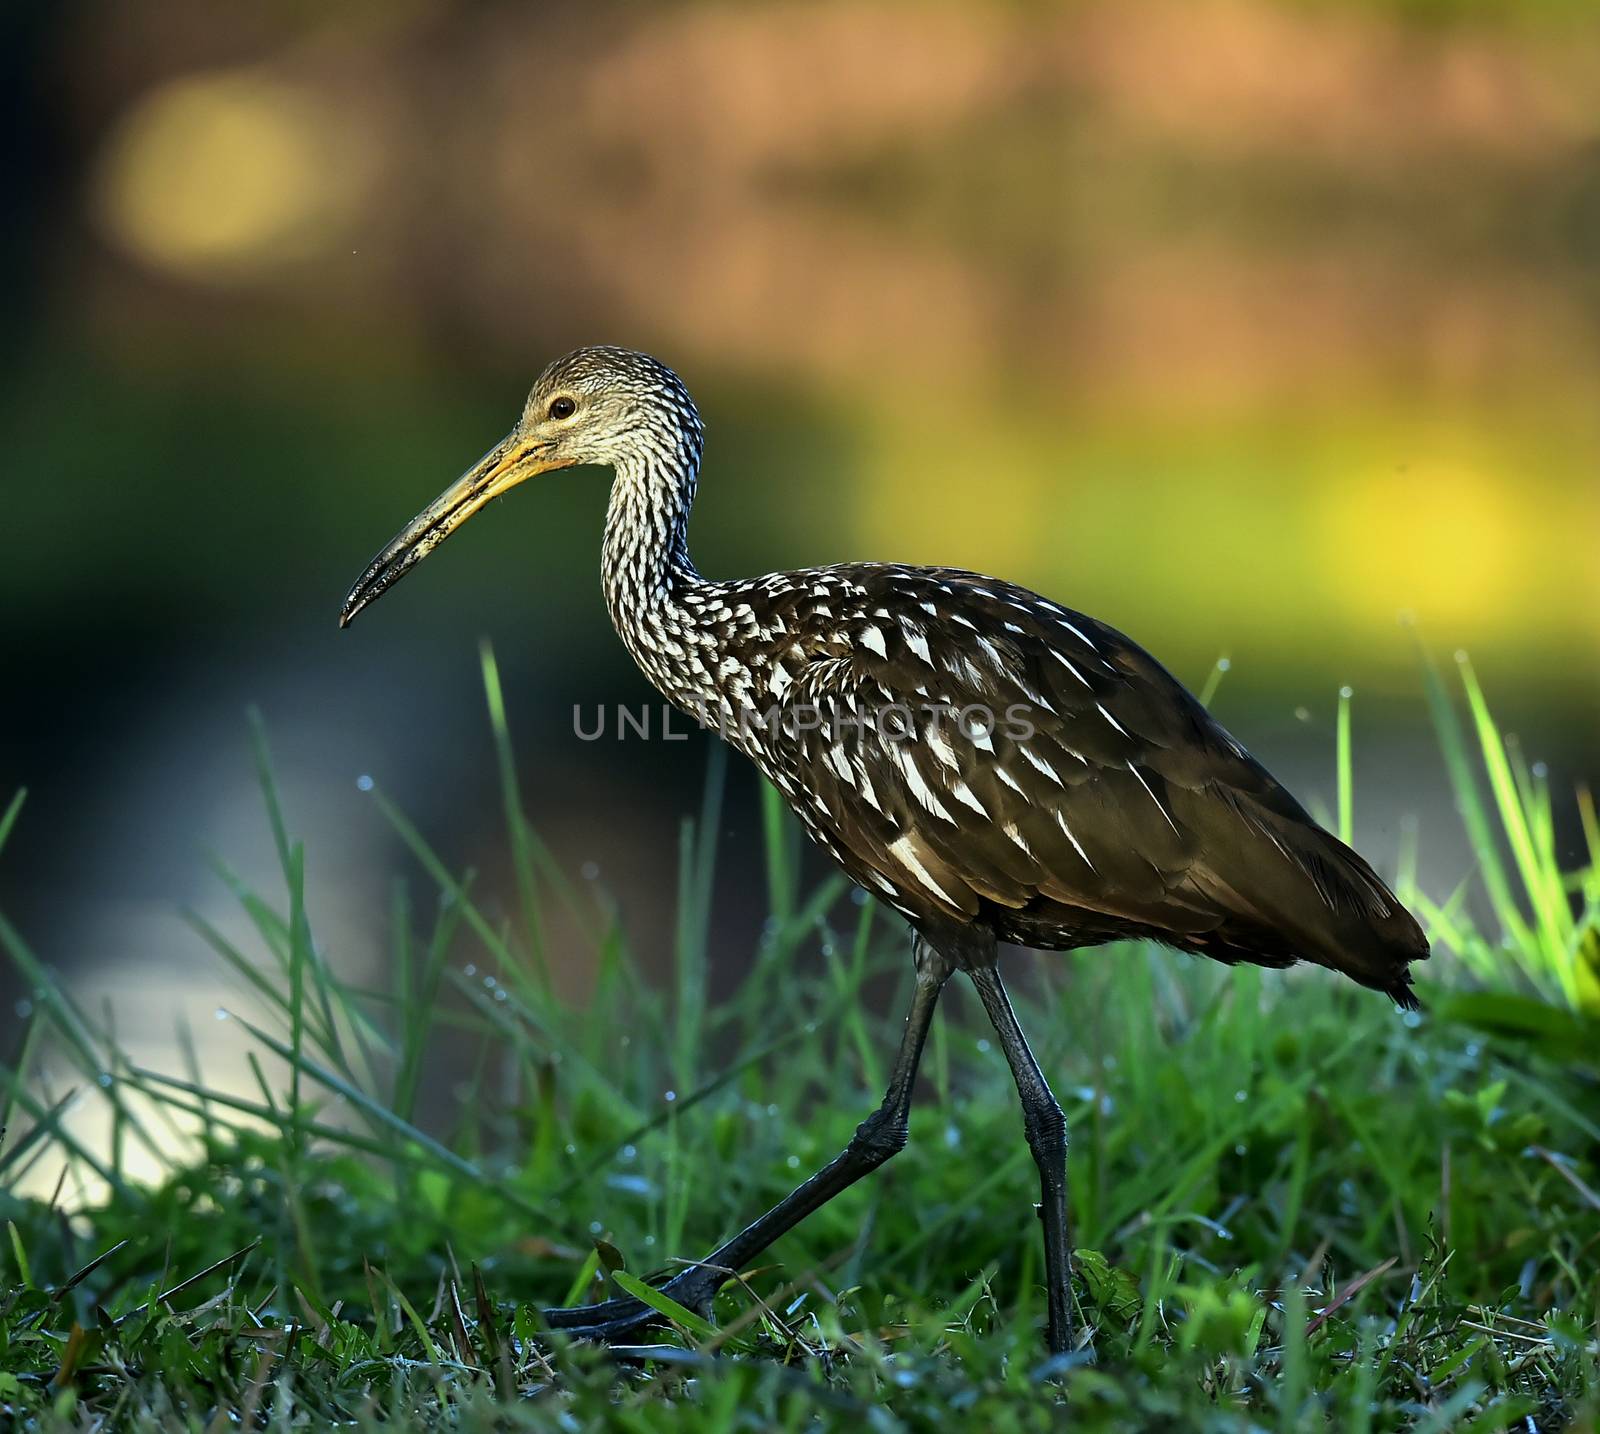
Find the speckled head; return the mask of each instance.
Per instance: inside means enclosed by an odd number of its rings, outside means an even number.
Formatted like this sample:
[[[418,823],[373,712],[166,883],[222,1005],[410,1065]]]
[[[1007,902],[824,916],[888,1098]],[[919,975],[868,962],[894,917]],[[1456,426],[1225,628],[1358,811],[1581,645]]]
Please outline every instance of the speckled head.
[[[632,463],[644,449],[680,463],[698,464],[703,445],[703,424],[686,387],[669,367],[645,353],[611,346],[592,346],[579,349],[552,362],[535,380],[516,432],[548,446],[554,468],[592,463],[617,467]]]
[[[670,368],[646,354],[618,347],[590,345],[552,362],[538,377],[514,429],[411,522],[374,558],[347,596],[341,610],[340,626],[348,623],[492,499],[538,474],[583,465],[609,466],[630,483],[652,474],[687,507],[703,448],[703,424],[685,385]]]

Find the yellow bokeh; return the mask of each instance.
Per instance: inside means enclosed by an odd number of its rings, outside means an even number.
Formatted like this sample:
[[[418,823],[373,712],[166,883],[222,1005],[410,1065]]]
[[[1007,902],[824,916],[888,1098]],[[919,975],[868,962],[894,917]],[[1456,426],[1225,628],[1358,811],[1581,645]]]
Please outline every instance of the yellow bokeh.
[[[152,91],[125,117],[108,147],[97,177],[95,198],[102,221],[116,241],[147,263],[191,277],[221,277],[270,268],[315,248],[335,227],[342,205],[340,189],[350,183],[350,166],[333,163],[327,119],[297,90],[245,70],[184,77]]]
[[[1345,614],[1370,623],[1392,625],[1397,613],[1411,613],[1428,631],[1479,632],[1498,627],[1497,616],[1520,605],[1516,574],[1528,571],[1528,523],[1510,501],[1517,486],[1511,475],[1493,475],[1462,461],[1435,461],[1352,474],[1347,481],[1325,485],[1314,535],[1326,587]]]

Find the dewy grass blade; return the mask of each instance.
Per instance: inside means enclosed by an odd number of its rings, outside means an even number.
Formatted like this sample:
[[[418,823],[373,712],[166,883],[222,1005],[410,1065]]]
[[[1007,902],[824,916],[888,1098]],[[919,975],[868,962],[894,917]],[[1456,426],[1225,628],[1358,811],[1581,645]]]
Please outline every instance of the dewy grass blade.
[[[25,801],[27,793],[27,788],[19,788],[9,803],[3,815],[0,815],[0,852],[2,852],[19,816]]]
[[[404,1119],[410,1121],[413,1115],[429,1036],[436,1016],[438,995],[446,962],[464,911],[463,903],[446,898],[441,900],[425,957],[418,990],[406,992],[401,1002],[402,1023],[401,1060],[395,1078],[391,1107]]]
[[[79,1268],[51,1292],[51,1303],[58,1303],[101,1265],[128,1245],[130,1241],[124,1237]]]
[[[304,974],[308,956],[301,919],[301,894],[303,890],[303,849],[297,845],[286,858],[291,897],[291,941],[289,975],[290,985],[289,1011],[290,1025],[290,1087],[289,1107],[291,1162],[300,1154],[300,1123],[302,1115],[301,1075],[304,1063]]]
[[[611,1273],[611,1281],[627,1295],[633,1297],[671,1322],[702,1339],[713,1337],[718,1332],[710,1322],[644,1281],[624,1270],[616,1270]]]
[[[15,1066],[7,1075],[4,1100],[0,1104],[0,1140],[9,1129],[17,1096],[24,1082],[28,1079],[36,1046],[44,1020],[44,1014],[40,1006],[34,1005],[29,1009]],[[0,1169],[4,1169],[5,1161],[0,1159]]]
[[[524,1007],[518,997],[502,987],[505,1000],[489,998],[480,985],[457,971],[447,970],[448,978],[476,1008],[490,1026],[518,1048],[530,1045],[529,1032],[517,1029],[516,1020],[524,1022],[541,1043],[538,1048],[541,1057],[558,1050],[564,1068],[571,1078],[582,1081],[584,1088],[601,1097],[615,1114],[630,1120],[637,1118],[637,1108],[617,1082],[611,1080],[584,1053],[571,1043],[553,1043],[537,1026],[533,1012]]]
[[[32,1291],[36,1289],[30,1264],[22,1238],[14,1222],[8,1220],[7,1229],[10,1243],[23,1288]]]
[[[1532,945],[1533,936],[1511,893],[1511,887],[1468,753],[1466,734],[1432,657],[1418,646],[1423,666],[1424,688],[1459,813],[1465,826],[1493,911],[1508,939],[1523,953]]]
[[[333,1012],[329,976],[321,967],[310,925],[305,900],[305,846],[290,839],[268,743],[265,722],[259,709],[252,706],[247,711],[258,781],[291,907],[287,924],[291,1026],[298,1039],[303,1041],[307,1024],[303,1001],[307,993],[307,974],[311,975],[310,991],[318,1000],[325,1039],[321,1044],[326,1054],[342,1069],[348,1070]]]
[[[689,1110],[757,1068],[770,1057],[808,1041],[813,1033],[802,1028],[788,1032],[749,1054],[686,1094],[677,1094],[675,1100],[626,1130],[620,1137],[609,1140],[604,1149],[552,1191],[550,1199],[559,1201],[611,1164],[620,1150],[630,1145],[636,1146],[648,1136],[667,1125],[669,1120]]]
[[[156,1297],[156,1303],[167,1304],[213,1275],[232,1266],[259,1247],[262,1240],[258,1237],[239,1249],[235,1250],[185,1278],[177,1284],[161,1291]],[[130,1316],[139,1312],[130,1310]]]
[[[1198,697],[1199,704],[1209,709],[1224,678],[1231,668],[1231,661],[1227,655],[1219,656],[1206,678]]]
[[[336,1029],[328,1023],[341,1017],[366,1058],[372,1046],[387,1054],[388,1042],[381,1030],[350,997],[350,993],[311,947],[312,978],[326,994],[327,999],[302,1008],[306,1037],[332,1058],[342,1049]],[[211,923],[188,907],[179,912],[187,924],[261,997],[266,1006],[284,1019],[286,1030],[290,1021],[290,998],[283,985],[272,980],[268,969],[253,961]],[[222,862],[213,860],[211,865],[245,913],[278,969],[287,977],[293,957],[289,926]]]
[[[1348,685],[1339,689],[1338,700],[1336,738],[1337,818],[1339,839],[1348,845],[1353,841],[1353,770],[1351,716],[1353,692]]]
[[[776,787],[763,777],[759,787],[770,917],[781,930],[791,919],[796,899],[797,871],[794,820]]]
[[[598,1247],[591,1246],[579,1267],[565,1296],[561,1303],[565,1307],[575,1307],[591,1288],[600,1267]]]
[[[1503,739],[1489,712],[1487,703],[1470,664],[1462,655],[1459,664],[1493,798],[1539,930],[1543,948],[1530,942],[1530,955],[1540,954],[1543,973],[1554,978],[1568,1003],[1576,1005],[1577,991],[1573,972],[1563,959],[1566,949],[1570,913],[1558,885],[1552,893],[1548,872],[1539,863],[1525,810],[1518,794]]]
[[[1417,874],[1420,851],[1420,828],[1415,816],[1406,815],[1401,818],[1399,834],[1399,847],[1396,860],[1396,881],[1395,888],[1403,903],[1411,905],[1418,892]]]
[[[69,1097],[56,1102],[47,1108],[26,1089],[19,1089],[16,1102],[35,1123],[47,1125],[52,1138],[68,1155],[98,1176],[121,1199],[133,1199],[131,1189],[119,1179],[115,1172],[94,1154],[65,1127],[64,1118],[74,1102],[71,1097],[78,1095],[77,1091],[69,1092]]]
[[[203,1115],[212,1105],[234,1111],[282,1133],[289,1125],[281,1108],[265,1099],[258,1103],[189,1081],[137,1067],[130,1070],[130,1076],[150,1099],[167,1104],[186,1114]],[[417,1169],[438,1170],[441,1164],[426,1148],[408,1149],[403,1141],[365,1136],[352,1130],[307,1119],[301,1125],[306,1137]],[[249,1128],[243,1122],[225,1121],[227,1128],[236,1132]],[[193,1095],[196,1101],[182,1100],[180,1095]]]
[[[137,1114],[128,1109],[110,1072],[114,1063],[104,1045],[104,1039],[52,972],[41,962],[6,919],[0,915],[0,947],[6,951],[30,987],[36,1008],[65,1039],[65,1049],[83,1074],[159,1165],[164,1162],[162,1149]]]
[[[289,874],[289,839],[271,761],[264,720],[259,708],[252,705],[247,708],[246,717],[251,730],[251,742],[258,783],[262,796],[280,869],[287,880]]]
[[[714,742],[710,746],[699,821],[682,826],[680,845],[679,914],[676,945],[677,1027],[675,1077],[680,1087],[692,1087],[697,1081],[697,1066],[701,1051],[707,989],[710,916],[726,770],[726,746]]]
[[[56,1133],[61,1117],[80,1092],[73,1088],[36,1118],[21,1138],[7,1141],[4,1149],[0,1151],[0,1175],[21,1162],[24,1155],[31,1149]],[[22,1067],[11,1071],[0,1065],[0,1075],[6,1080],[8,1094],[5,1124],[0,1129],[9,1131],[14,1097],[20,1088]]]
[[[486,640],[480,644],[480,663],[494,742],[504,818],[511,848],[512,862],[523,913],[525,931],[538,988],[548,998],[551,984],[536,877],[533,865],[533,839],[523,811],[499,672],[491,645]]]
[[[253,927],[264,948],[280,971],[287,972],[290,955],[290,937],[284,918],[266,901],[254,892],[225,861],[213,854],[208,857],[208,864],[213,873],[238,903]],[[286,999],[280,995],[279,1000],[287,1009]]]
[[[1600,888],[1600,817],[1597,813],[1592,791],[1585,785],[1578,789],[1577,796],[1581,822],[1587,848],[1588,872],[1592,884]]]
[[[428,1151],[437,1161],[527,1213],[543,1218],[551,1218],[551,1211],[488,1177],[479,1167],[455,1153],[335,1073],[322,1067],[302,1054],[298,1061],[306,1076],[346,1099],[352,1106],[376,1125],[387,1127]],[[295,1060],[295,1054],[289,1046],[242,1018],[233,1017],[261,1043],[285,1060]]]
[[[530,1013],[538,1012],[537,1023],[548,1039],[557,1045],[562,1043],[559,1019],[547,1010],[549,1003],[530,980],[524,964],[483,912],[470,898],[467,881],[455,879],[407,817],[375,786],[372,794],[380,810],[406,846],[446,898],[460,905],[463,919],[495,963],[502,981],[515,984],[523,994]]]
[[[288,1002],[281,988],[269,979],[265,972],[247,957],[213,925],[193,909],[184,906],[179,913],[183,920],[217,956],[227,963],[263,1000],[268,1006],[287,1016]]]

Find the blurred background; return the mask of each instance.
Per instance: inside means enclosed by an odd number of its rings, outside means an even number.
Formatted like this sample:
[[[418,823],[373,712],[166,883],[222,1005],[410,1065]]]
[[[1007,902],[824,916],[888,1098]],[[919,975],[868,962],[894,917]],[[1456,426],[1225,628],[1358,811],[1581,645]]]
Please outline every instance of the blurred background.
[[[391,880],[416,873],[357,779],[370,774],[490,899],[510,886],[476,648],[487,637],[501,660],[530,817],[569,869],[613,892],[646,959],[670,949],[678,822],[699,798],[704,743],[579,742],[572,709],[653,700],[607,625],[597,579],[605,477],[582,470],[532,484],[474,524],[347,633],[334,627],[342,593],[391,533],[509,427],[538,368],[580,342],[645,347],[680,370],[706,413],[710,442],[692,548],[711,576],[866,557],[972,566],[1014,579],[1129,631],[1194,687],[1226,655],[1220,717],[1314,807],[1332,802],[1336,691],[1355,688],[1356,842],[1389,871],[1412,821],[1424,883],[1444,895],[1470,870],[1421,694],[1419,651],[1469,650],[1501,718],[1564,793],[1600,768],[1600,23],[1587,0],[1090,0],[1074,4],[524,4],[402,0],[260,6],[87,0],[8,8],[0,19],[10,340],[0,401],[0,799],[26,783],[30,802],[0,864],[0,910],[153,1065],[181,1016],[198,1027],[211,1078],[233,1057],[211,1012],[236,996],[179,911],[238,927],[206,853],[277,890],[243,712],[260,705],[307,863],[317,935],[342,970],[379,983]],[[763,918],[753,778],[731,773],[715,947],[742,964]]]

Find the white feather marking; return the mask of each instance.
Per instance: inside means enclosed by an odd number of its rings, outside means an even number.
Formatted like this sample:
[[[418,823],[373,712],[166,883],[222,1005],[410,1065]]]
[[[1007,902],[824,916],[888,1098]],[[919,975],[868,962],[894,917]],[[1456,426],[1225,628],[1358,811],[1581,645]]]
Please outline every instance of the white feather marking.
[[[1030,702],[1055,716],[1060,715],[1048,701],[1019,677],[1014,675],[1012,679],[1016,686]]]
[[[964,680],[974,688],[982,690],[985,686],[983,676],[965,654],[956,652],[948,663],[953,676]]]
[[[1096,703],[1097,709],[1105,719],[1116,731],[1122,735],[1127,736],[1126,728],[1125,730],[1101,703]]]
[[[996,774],[1001,781],[1010,787],[1021,796],[1027,796],[1020,786],[1003,767],[996,767]]]
[[[835,743],[827,749],[826,760],[833,769],[845,783],[853,788],[855,784],[855,776],[852,768],[846,759],[841,744]]]
[[[1054,715],[1059,715],[1051,704],[1028,684],[1021,674],[1011,669],[1008,657],[988,638],[980,635],[977,641],[997,673],[1005,680],[1010,681],[1029,701]]]
[[[887,649],[883,634],[877,626],[869,624],[862,629],[860,635],[860,640],[863,646],[876,653],[882,658],[887,658]]]
[[[1135,777],[1144,788],[1176,835],[1178,828],[1166,808],[1154,792],[1147,781],[1132,762],[1127,762],[1127,768]]]
[[[1088,647],[1090,651],[1098,653],[1099,650],[1090,638],[1070,622],[1061,616],[1058,620],[1059,625],[1071,632]],[[1057,607],[1058,612],[1064,611]]]
[[[792,682],[792,678],[786,669],[780,664],[775,664],[768,680],[768,688],[774,697],[781,698],[790,686]]]
[[[926,638],[918,627],[908,621],[902,620],[900,625],[908,648],[925,664],[932,666],[931,652]]]
[[[1017,749],[1025,759],[1041,773],[1045,775],[1059,787],[1065,788],[1062,780],[1052,767],[1042,758],[1033,752],[1030,746],[1025,743],[1019,743]]]
[[[931,874],[918,858],[909,836],[902,836],[889,845],[888,851],[925,886],[945,901],[955,904],[953,898],[939,886]]]
[[[925,735],[928,746],[945,766],[957,771],[959,763],[954,749],[945,733],[941,730],[940,725],[936,722],[930,725]]]
[[[1002,827],[1005,834],[1031,859],[1034,855],[1031,850],[1017,825],[1013,822],[1007,820]]]
[[[1058,824],[1079,855],[1092,870],[1096,869],[1082,846],[1068,825],[1064,815],[1058,807],[1054,814]]]
[[[989,638],[980,635],[977,642],[997,672],[1004,676],[1009,675],[1009,671],[1006,658]]]
[[[950,791],[957,799],[987,819],[991,819],[989,814],[964,780],[957,778],[951,783]]]
[[[1092,686],[1074,664],[1066,657],[1055,649],[1050,649],[1051,655],[1062,665],[1083,685],[1087,688]]]
[[[931,814],[954,825],[955,819],[939,800],[937,794],[929,787],[906,748],[910,744],[899,742],[889,743],[890,749],[903,773],[916,800]]]

